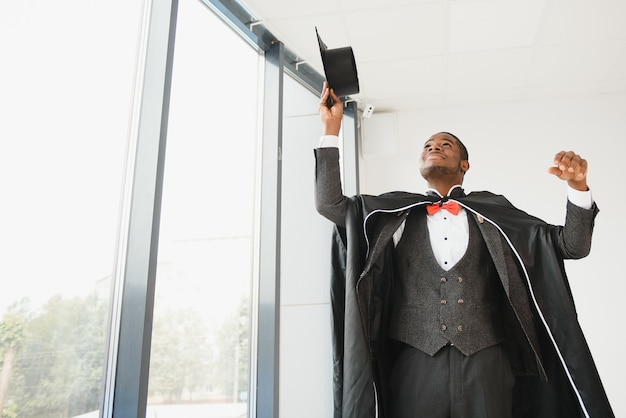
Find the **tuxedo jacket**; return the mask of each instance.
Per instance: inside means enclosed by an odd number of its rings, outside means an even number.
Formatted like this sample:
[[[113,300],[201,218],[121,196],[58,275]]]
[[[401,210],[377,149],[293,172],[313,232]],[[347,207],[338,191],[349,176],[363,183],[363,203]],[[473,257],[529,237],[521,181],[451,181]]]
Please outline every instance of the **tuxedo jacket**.
[[[516,208],[502,196],[485,191],[451,197],[475,219],[494,263],[507,298],[504,309],[506,337],[505,344],[516,378],[513,413],[515,417],[593,417],[602,418],[614,416],[576,315],[573,299],[566,276],[563,260],[581,258],[589,253],[597,206],[587,211],[568,202],[565,226],[550,225]],[[387,336],[392,301],[394,276],[394,253],[393,234],[411,211],[433,201],[433,197],[414,193],[394,192],[378,196],[362,195],[347,197],[343,195],[339,172],[339,157],[337,148],[315,149],[316,163],[316,209],[336,225],[333,241],[331,295],[333,314],[333,341],[335,418],[384,418],[387,410],[386,403],[390,389],[386,379],[394,356],[394,344]]]

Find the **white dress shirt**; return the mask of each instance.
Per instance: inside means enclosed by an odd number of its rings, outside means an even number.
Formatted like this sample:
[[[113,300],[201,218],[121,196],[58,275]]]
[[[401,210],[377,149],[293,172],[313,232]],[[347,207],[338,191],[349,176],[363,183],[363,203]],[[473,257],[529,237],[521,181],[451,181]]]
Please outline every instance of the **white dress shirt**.
[[[457,215],[452,214],[443,208],[432,215],[427,215],[427,224],[430,242],[433,253],[439,265],[446,271],[453,267],[462,257],[465,253],[467,249],[469,240],[469,229],[467,215],[467,211],[462,207]],[[394,244],[397,245],[401,238],[405,227],[405,222],[403,222],[393,235]],[[449,191],[448,196],[452,190],[461,185],[456,185]],[[429,189],[438,194],[435,190]]]
[[[466,210],[462,207],[457,215],[453,215],[443,208],[432,215],[427,215],[427,224],[432,250],[437,261],[442,268],[447,271],[453,267],[463,256],[466,252],[469,240],[469,229]],[[568,200],[572,203],[585,209],[590,209],[593,204],[591,191],[579,191],[567,186],[567,192]],[[319,148],[338,147],[339,141],[337,136],[331,135],[326,135],[321,138]],[[394,244],[397,245],[401,238],[405,227],[404,221],[393,235]],[[457,187],[462,185],[455,185],[450,190],[448,195]],[[440,195],[436,190],[431,190]]]

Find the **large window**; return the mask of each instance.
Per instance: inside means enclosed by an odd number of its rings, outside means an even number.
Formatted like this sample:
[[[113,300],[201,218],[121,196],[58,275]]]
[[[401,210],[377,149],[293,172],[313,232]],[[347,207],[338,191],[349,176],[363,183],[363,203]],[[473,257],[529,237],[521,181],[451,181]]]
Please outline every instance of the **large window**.
[[[223,418],[276,415],[280,364],[281,414],[299,410],[302,399],[317,403],[308,416],[322,416],[330,410],[328,399],[319,403],[329,379],[327,353],[313,357],[306,374],[298,373],[301,350],[327,340],[327,298],[320,272],[326,251],[308,256],[315,242],[325,242],[330,226],[313,214],[311,152],[318,134],[317,96],[287,76],[284,88],[281,62],[293,70],[293,55],[284,55],[281,43],[264,44],[270,38],[260,25],[254,26],[258,37],[250,32],[245,12],[233,2],[214,2],[210,7],[201,0],[160,1],[142,0],[69,0],[60,4],[31,0],[0,3],[0,49],[3,53],[0,75],[0,183],[3,197],[0,212],[0,418],[81,418],[143,416],[147,406],[147,416]],[[309,247],[302,246],[300,223],[303,215]],[[212,8],[232,22],[243,37],[222,20]],[[306,399],[301,383],[317,390]],[[317,268],[300,269],[306,262],[314,262]],[[303,323],[307,326],[308,338],[301,339]]]
[[[52,2],[32,1],[0,2],[0,49],[2,56],[0,73],[0,281],[0,415],[12,418],[75,417],[89,412],[96,417],[101,397],[109,301],[127,140],[142,2],[137,0],[75,0]]]
[[[148,399],[148,416],[228,418],[245,416],[247,411],[250,337],[251,293],[254,271],[254,236],[257,171],[258,111],[260,55],[244,41],[199,0],[181,0],[179,4],[162,203]]]

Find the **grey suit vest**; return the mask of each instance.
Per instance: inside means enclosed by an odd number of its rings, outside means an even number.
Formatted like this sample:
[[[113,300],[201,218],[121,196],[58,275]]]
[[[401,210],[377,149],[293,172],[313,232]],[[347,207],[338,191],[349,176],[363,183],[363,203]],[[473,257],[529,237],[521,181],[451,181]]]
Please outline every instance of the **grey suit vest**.
[[[451,343],[467,356],[501,342],[504,338],[502,312],[503,290],[493,262],[475,221],[468,215],[469,231],[468,249],[460,261],[448,271],[443,270],[437,262],[431,248],[424,210],[414,209],[407,219],[402,238],[396,247],[394,301],[389,336],[414,347],[432,356],[444,346]]]

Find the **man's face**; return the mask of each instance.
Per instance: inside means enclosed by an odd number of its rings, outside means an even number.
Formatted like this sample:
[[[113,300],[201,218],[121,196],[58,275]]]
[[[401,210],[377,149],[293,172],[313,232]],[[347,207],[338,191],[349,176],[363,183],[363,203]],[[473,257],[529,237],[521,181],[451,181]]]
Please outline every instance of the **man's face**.
[[[462,160],[460,146],[457,140],[453,137],[445,133],[439,133],[432,136],[429,140],[425,142],[421,155],[420,162],[420,171],[423,177],[427,179],[439,175],[453,175],[458,174],[462,180],[464,172],[469,168],[469,162],[466,160]]]

